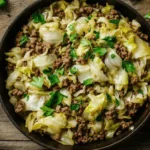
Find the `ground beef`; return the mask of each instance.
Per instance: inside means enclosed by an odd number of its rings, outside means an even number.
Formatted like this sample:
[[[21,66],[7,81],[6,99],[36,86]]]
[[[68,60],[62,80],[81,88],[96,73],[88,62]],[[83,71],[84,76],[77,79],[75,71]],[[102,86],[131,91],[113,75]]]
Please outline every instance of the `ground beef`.
[[[148,35],[145,34],[139,31],[137,31],[136,34],[142,39],[148,41],[148,37],[149,39]]]
[[[7,67],[8,71],[13,71],[15,67],[15,65],[11,63],[8,63]]]
[[[106,18],[111,20],[114,19],[120,19],[120,14],[117,10],[113,9],[112,9],[108,15],[106,15]]]
[[[133,121],[131,121],[125,122],[127,121],[122,121],[121,123],[121,127],[124,131],[124,129],[128,129],[133,123]]]
[[[139,80],[137,76],[132,76],[130,80],[131,80],[130,83],[134,85],[134,84],[138,83]]]
[[[125,60],[129,60],[131,56],[131,53],[129,53],[126,47],[122,44],[121,43],[117,43],[115,46],[116,51],[119,56],[123,59]]]
[[[68,106],[64,106],[63,108],[62,106],[60,111],[63,112],[68,118],[71,114],[71,111],[69,107]]]
[[[41,75],[41,73],[39,69],[37,68],[33,68],[33,75],[37,77]]]
[[[74,139],[76,144],[84,143],[85,145],[85,143],[95,141],[99,139],[103,140],[105,137],[105,133],[106,132],[102,131],[98,133],[94,133],[96,132],[91,133],[90,130],[87,125],[88,125],[88,121],[84,120],[82,117],[78,116],[76,119],[77,123],[78,123],[76,128],[74,129],[72,129],[74,134],[73,139]]]
[[[10,93],[14,96],[22,96],[23,94],[24,93],[20,90],[18,89],[13,89],[12,93]]]
[[[59,17],[59,18],[63,18],[65,15],[64,11],[60,9],[54,9],[54,13],[53,11],[54,14],[52,15]]]
[[[24,34],[28,34],[29,32],[29,26],[28,25],[24,25],[22,29],[22,30]]]
[[[20,114],[24,113],[25,109],[25,107],[26,107],[24,102],[22,101],[21,101],[17,102],[17,104],[15,106],[15,112],[19,114]]]
[[[119,91],[119,96],[122,97],[125,95],[124,90],[120,90],[122,91]]]
[[[61,56],[61,58],[59,58],[55,61],[53,65],[53,69],[56,69],[60,67],[61,66],[62,66],[66,69],[65,70],[69,68],[72,64],[72,60],[70,56],[70,43],[66,48],[66,52],[64,52]]]
[[[82,65],[85,65],[87,62],[87,60],[82,57],[80,57],[75,61]]]
[[[83,85],[80,83],[75,83],[77,84],[71,83],[69,87],[68,87],[71,94],[72,92],[72,94],[80,90],[81,89],[83,89]]]
[[[139,110],[140,106],[139,104],[126,102],[126,104],[125,104],[127,108],[127,115],[132,116],[134,116],[137,112]]]
[[[105,112],[105,117],[109,120],[114,119],[116,116],[116,114],[114,110],[110,110]]]

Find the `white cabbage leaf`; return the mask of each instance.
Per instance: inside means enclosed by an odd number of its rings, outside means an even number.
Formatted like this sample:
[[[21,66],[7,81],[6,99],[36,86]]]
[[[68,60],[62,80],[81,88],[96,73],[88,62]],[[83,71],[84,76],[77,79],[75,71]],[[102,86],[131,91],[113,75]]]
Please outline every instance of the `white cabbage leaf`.
[[[54,54],[49,54],[47,55],[42,55],[36,56],[33,60],[35,66],[41,68],[39,67],[44,67],[44,68],[48,67],[52,67],[51,66],[57,58],[58,57]]]
[[[46,96],[37,95],[35,94],[31,94],[33,95],[29,95],[29,99],[28,100],[25,98],[21,100],[26,104],[26,111],[36,111],[40,110],[40,109],[44,104],[46,100]]]
[[[67,105],[68,106],[72,105],[71,104],[72,97],[70,93],[67,89],[63,88],[65,89],[61,89],[60,92],[62,94],[67,97],[64,97],[62,103]]]
[[[66,116],[62,113],[56,113],[52,116],[50,116],[43,118],[42,118],[36,122],[33,126],[33,130],[37,130],[43,128],[41,127],[45,127],[46,128],[46,132],[47,132],[53,135],[58,134],[60,133],[62,129],[66,127],[67,121],[67,120]]]
[[[74,133],[70,130],[63,132],[61,137],[60,141],[57,141],[64,145],[74,145],[73,134]]]
[[[106,95],[102,93],[102,94],[96,96],[94,95],[89,94],[88,96],[91,101],[90,101],[88,105],[85,109],[83,113],[83,118],[90,121],[94,121],[97,116],[102,112],[102,110],[106,107],[107,101]]]

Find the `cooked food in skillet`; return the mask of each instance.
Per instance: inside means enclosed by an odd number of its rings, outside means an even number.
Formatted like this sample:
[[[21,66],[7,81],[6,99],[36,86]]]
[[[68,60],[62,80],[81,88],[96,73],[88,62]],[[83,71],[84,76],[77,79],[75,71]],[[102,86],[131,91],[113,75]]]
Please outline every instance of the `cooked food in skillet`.
[[[58,1],[45,8],[33,13],[27,24],[24,25],[16,37],[14,46],[10,51],[6,53],[8,65],[7,67],[8,73],[8,78],[6,82],[6,86],[9,91],[10,101],[14,106],[16,112],[24,118],[29,132],[38,132],[42,135],[48,134],[53,139],[65,145],[71,145],[90,142],[98,140],[104,140],[109,139],[122,133],[127,130],[134,129],[134,118],[141,107],[145,107],[145,104],[150,95],[150,87],[148,83],[150,79],[150,48],[147,35],[143,34],[140,30],[141,25],[135,20],[130,20],[124,16],[111,5],[102,6],[99,4],[88,4],[84,1],[74,0],[71,4],[64,1]]]

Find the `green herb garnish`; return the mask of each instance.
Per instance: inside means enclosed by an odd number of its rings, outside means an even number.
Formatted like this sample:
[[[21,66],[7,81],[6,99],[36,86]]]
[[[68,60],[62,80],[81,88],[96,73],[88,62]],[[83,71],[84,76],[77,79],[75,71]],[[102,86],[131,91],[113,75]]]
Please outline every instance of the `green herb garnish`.
[[[135,67],[133,63],[129,61],[123,61],[122,64],[122,68],[126,70],[126,72],[129,72],[134,73],[135,71]]]
[[[115,54],[111,54],[111,58],[113,59],[117,56]]]
[[[61,69],[56,69],[56,73],[60,75],[64,75],[64,68],[59,68]]]
[[[90,16],[87,17],[88,20],[91,20],[92,18],[91,14]]]
[[[106,96],[109,103],[110,102],[111,104],[112,99],[110,95],[107,93],[106,92]]]
[[[64,32],[62,45],[66,45],[68,40],[68,36],[66,32],[65,34]]]
[[[28,42],[29,40],[28,36],[27,35],[23,35],[20,40],[20,46],[22,46]]]
[[[75,29],[73,25],[69,25],[69,27],[68,28],[72,31]]]
[[[44,15],[43,14],[39,12],[36,12],[32,14],[32,18],[34,23],[42,23],[42,24],[46,23],[45,18],[44,20]]]
[[[104,56],[107,52],[106,48],[97,47],[93,48],[93,50],[94,52],[99,54],[100,56]]]
[[[102,121],[103,119],[101,112],[96,118],[96,121]]]
[[[74,35],[73,33],[70,37],[70,41],[72,42],[76,40],[78,36],[78,34],[76,32]]]
[[[50,81],[52,86],[58,84],[60,82],[59,79],[56,74],[51,74],[53,75],[48,76],[49,81]]]
[[[0,0],[0,8],[5,6],[6,4],[6,0]]]
[[[70,51],[70,55],[72,59],[77,59],[77,55],[74,49],[74,48],[71,47]]]
[[[47,68],[49,69],[44,69],[43,72],[45,74],[50,74],[52,72],[52,68]]]
[[[119,106],[120,105],[120,101],[116,98],[116,105]]]
[[[36,87],[41,89],[44,83],[44,78],[42,77],[33,77],[32,80],[31,85],[35,86]]]
[[[113,24],[118,25],[120,21],[119,19],[114,19],[116,20],[113,19],[108,21]]]
[[[45,106],[50,107],[54,107],[52,106],[59,105],[62,101],[65,96],[66,98],[68,97],[62,94],[58,91],[55,92],[51,92],[50,95],[51,96],[49,100],[46,102]]]
[[[91,46],[91,42],[87,39],[83,38],[81,41],[81,45],[84,46]]]
[[[145,15],[144,18],[149,19],[150,19],[150,13],[149,13]]]
[[[95,37],[97,39],[99,39],[100,35],[100,32],[94,31]]]
[[[76,67],[72,67],[70,70],[70,71],[72,74],[76,74],[78,70]]]
[[[114,45],[117,41],[116,37],[113,36],[113,37],[108,36],[103,39],[104,40],[108,43],[107,44],[110,48],[114,48]]]
[[[70,109],[73,110],[78,111],[80,107],[80,105],[78,104],[71,104]]]
[[[84,80],[83,84],[87,86],[90,85],[94,84],[93,83],[93,80],[90,78],[86,80]]]
[[[53,115],[54,109],[48,108],[47,106],[43,106],[42,108],[41,106],[41,110],[45,113],[43,114],[45,117]]]
[[[29,99],[29,95],[27,94],[23,94],[23,97],[26,98],[27,102]]]
[[[93,55],[92,51],[88,51],[88,53],[87,51],[83,58],[86,60],[90,58],[91,59],[93,60],[95,56]]]
[[[139,93],[143,95],[144,95],[143,91],[140,89],[139,88],[138,93]]]

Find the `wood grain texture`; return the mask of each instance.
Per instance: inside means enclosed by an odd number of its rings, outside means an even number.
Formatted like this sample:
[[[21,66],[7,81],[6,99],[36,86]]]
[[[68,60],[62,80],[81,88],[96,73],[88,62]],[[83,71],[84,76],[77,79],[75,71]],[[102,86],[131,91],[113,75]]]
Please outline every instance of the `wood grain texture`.
[[[28,150],[26,149],[35,150],[40,150],[45,149],[40,146],[36,144],[28,139],[21,133],[20,133],[10,121],[3,110],[1,104],[0,107],[0,150],[8,149],[11,150]],[[150,150],[150,121],[148,121],[144,128],[135,135],[129,139],[114,147],[109,150]],[[9,0],[9,2],[7,8],[5,9],[0,10],[0,41],[4,33],[15,17],[25,8],[30,4],[36,0]],[[127,3],[133,7],[140,13],[143,15],[147,14],[150,10],[150,0],[140,0],[142,1],[134,4],[133,4],[128,0],[123,0]]]

